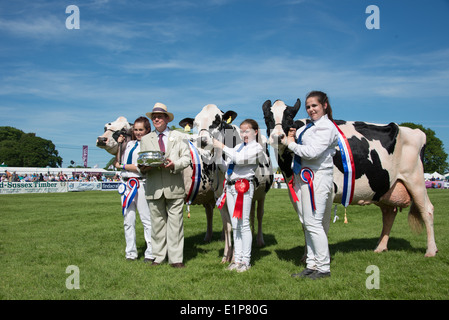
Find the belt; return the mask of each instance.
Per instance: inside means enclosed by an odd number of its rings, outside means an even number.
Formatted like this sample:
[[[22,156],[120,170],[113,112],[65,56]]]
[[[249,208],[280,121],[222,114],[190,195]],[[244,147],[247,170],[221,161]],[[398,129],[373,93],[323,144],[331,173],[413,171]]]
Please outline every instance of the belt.
[[[226,181],[226,185],[230,186],[235,185],[236,182],[240,180],[245,179],[249,181],[251,183],[252,183],[254,179],[249,179],[243,178],[241,179],[240,179],[232,181]]]
[[[129,181],[127,180],[134,178],[135,179],[142,180],[145,178],[141,177],[123,177],[121,178],[125,181]]]

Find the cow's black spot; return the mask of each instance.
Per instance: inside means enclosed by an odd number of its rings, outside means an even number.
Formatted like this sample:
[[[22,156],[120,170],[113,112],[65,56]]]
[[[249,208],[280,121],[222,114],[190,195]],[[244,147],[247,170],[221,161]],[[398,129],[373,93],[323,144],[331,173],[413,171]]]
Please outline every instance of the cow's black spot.
[[[355,178],[356,180],[360,178],[364,175],[366,175],[369,184],[371,188],[375,193],[372,200],[376,201],[389,190],[390,184],[390,179],[388,171],[383,168],[380,158],[376,150],[370,150],[369,142],[366,138],[359,139],[355,137],[348,138],[348,140],[353,156],[355,168]],[[334,165],[337,167],[340,172],[344,173],[344,171],[341,156],[341,152],[337,151],[333,158]],[[370,155],[371,161],[369,158]]]
[[[396,143],[399,130],[399,126],[397,124],[393,123],[384,126],[378,125],[368,124],[364,122],[354,122],[354,126],[355,130],[362,134],[364,137],[370,141],[376,140],[380,141],[381,145],[387,150],[389,154],[392,154],[394,151]]]

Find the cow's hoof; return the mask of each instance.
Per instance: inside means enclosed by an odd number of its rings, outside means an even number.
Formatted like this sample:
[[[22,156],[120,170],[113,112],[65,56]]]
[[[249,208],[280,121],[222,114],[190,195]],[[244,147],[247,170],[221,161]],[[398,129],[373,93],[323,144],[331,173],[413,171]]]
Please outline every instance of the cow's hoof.
[[[387,252],[389,250],[386,248],[382,249],[375,249],[374,252],[377,253]]]
[[[206,243],[210,243],[212,240],[212,235],[208,233],[206,233],[206,234],[203,241]]]

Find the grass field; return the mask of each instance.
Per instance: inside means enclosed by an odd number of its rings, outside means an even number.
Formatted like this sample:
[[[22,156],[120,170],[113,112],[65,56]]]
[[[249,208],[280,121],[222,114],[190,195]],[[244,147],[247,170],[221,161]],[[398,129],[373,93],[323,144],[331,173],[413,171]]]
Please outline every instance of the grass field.
[[[185,269],[174,269],[165,264],[157,267],[150,267],[143,262],[144,242],[142,224],[137,220],[138,249],[141,257],[135,262],[126,261],[124,255],[123,220],[119,205],[119,195],[115,192],[85,192],[77,193],[0,195],[0,299],[5,300],[101,300],[105,299],[196,300],[251,300],[354,299],[358,300],[387,299],[431,299],[446,300],[449,296],[449,244],[448,240],[449,222],[449,190],[429,190],[429,196],[435,207],[435,234],[439,252],[435,258],[425,258],[426,234],[414,234],[407,225],[408,209],[398,214],[391,235],[388,252],[377,254],[373,252],[382,228],[380,209],[373,205],[364,207],[352,206],[348,208],[348,224],[343,223],[344,211],[341,205],[338,210],[339,220],[331,224],[329,238],[332,261],[330,278],[317,281],[306,279],[292,279],[291,274],[301,270],[300,259],[304,250],[304,240],[299,220],[288,199],[287,190],[273,189],[268,194],[265,208],[264,227],[265,248],[253,245],[252,268],[245,273],[228,272],[220,262],[224,243],[220,241],[221,219],[217,209],[214,215],[214,240],[210,243],[203,242],[206,225],[204,209],[193,205],[190,220],[185,215]],[[376,265],[379,271],[379,289],[367,289],[366,283],[372,272],[366,273],[367,266]],[[68,266],[76,266],[79,271],[79,289],[68,289],[65,282],[75,274]]]

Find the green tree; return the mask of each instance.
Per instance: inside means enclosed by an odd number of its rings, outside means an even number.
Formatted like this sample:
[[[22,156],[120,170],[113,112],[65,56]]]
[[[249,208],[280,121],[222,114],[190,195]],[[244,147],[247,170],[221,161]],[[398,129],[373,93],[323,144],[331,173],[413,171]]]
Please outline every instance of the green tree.
[[[423,162],[424,166],[424,171],[428,173],[432,173],[436,171],[442,174],[449,171],[449,166],[447,160],[448,154],[444,150],[443,142],[438,138],[436,136],[434,131],[428,128],[424,128],[422,125],[411,123],[401,123],[400,126],[405,126],[414,129],[419,129],[425,133],[427,137],[426,140],[426,145]]]
[[[0,127],[0,163],[4,163],[9,166],[24,167],[47,167],[45,166],[56,167],[62,165],[62,159],[59,155],[52,141],[38,137],[33,133],[25,133],[21,130],[11,127],[6,126],[4,127]]]

